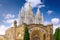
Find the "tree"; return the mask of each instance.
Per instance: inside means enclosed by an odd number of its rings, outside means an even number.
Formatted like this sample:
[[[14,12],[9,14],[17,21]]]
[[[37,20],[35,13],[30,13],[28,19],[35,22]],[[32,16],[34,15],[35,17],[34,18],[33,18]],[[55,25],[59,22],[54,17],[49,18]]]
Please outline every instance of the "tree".
[[[29,28],[25,27],[24,36],[24,40],[29,40],[29,34],[28,29]]]
[[[56,28],[55,32],[54,37],[55,40],[60,40],[60,28]]]

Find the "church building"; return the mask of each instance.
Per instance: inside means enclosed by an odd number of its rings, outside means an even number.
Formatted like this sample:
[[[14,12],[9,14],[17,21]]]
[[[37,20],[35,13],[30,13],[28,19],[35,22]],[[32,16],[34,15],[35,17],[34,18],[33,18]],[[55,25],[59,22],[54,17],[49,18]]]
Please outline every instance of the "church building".
[[[29,9],[26,11],[25,10],[23,6],[20,12],[19,13],[18,21],[19,19],[18,23],[19,22],[18,24],[20,25],[17,25],[17,21],[14,21],[14,26],[6,30],[5,35],[5,40],[24,40],[24,35],[25,27],[29,28],[28,29],[30,38],[28,39],[33,40],[53,40],[53,24],[50,24],[45,26],[43,23],[44,23],[43,14],[41,16],[40,12],[39,7],[36,13],[36,15],[34,15],[32,11],[32,7],[30,5],[30,3],[27,8]]]

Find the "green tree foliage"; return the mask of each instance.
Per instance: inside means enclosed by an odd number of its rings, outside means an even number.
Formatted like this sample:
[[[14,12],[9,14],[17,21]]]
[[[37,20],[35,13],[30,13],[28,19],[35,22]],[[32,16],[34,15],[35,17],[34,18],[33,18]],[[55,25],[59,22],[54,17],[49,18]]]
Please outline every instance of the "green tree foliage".
[[[60,40],[60,28],[58,28],[55,30],[54,39],[55,40]]]
[[[24,38],[24,40],[29,40],[29,34],[28,29],[29,28],[25,27]]]

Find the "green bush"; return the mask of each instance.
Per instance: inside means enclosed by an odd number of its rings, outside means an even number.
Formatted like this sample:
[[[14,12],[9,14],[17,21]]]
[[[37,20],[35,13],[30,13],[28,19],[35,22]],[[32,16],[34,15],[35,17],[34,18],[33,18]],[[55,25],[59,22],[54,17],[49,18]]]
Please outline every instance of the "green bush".
[[[58,28],[56,28],[54,36],[54,40],[60,40],[60,29]]]
[[[29,40],[29,34],[28,29],[29,28],[25,27],[24,36],[24,40]]]

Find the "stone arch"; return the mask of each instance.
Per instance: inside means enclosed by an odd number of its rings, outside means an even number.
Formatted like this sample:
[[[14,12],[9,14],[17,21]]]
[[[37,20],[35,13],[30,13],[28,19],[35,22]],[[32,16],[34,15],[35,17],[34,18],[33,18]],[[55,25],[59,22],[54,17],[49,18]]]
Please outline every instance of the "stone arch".
[[[46,30],[42,28],[38,27],[34,27],[30,29],[29,28],[29,33],[31,33],[35,30],[38,30],[42,32],[46,33]]]
[[[45,33],[44,32],[46,32],[43,28],[41,29],[42,28],[36,27],[36,29],[35,28],[33,29],[33,28],[31,28],[32,29],[30,33],[30,40],[43,40],[44,37],[43,36]],[[43,32],[42,29],[45,31]]]
[[[43,35],[39,30],[35,30],[31,33],[30,38],[30,40],[35,40],[36,37],[36,40],[42,40],[43,39]]]

